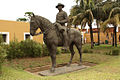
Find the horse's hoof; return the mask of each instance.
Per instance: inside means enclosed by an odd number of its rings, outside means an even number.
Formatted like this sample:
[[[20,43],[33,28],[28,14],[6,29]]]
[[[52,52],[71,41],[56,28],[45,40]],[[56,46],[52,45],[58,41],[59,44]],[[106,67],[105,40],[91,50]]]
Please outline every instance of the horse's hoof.
[[[53,69],[52,67],[50,70],[51,73],[54,73],[55,71],[54,67]]]
[[[82,63],[79,63],[78,66],[82,66]]]
[[[67,67],[70,67],[71,64],[67,64]]]

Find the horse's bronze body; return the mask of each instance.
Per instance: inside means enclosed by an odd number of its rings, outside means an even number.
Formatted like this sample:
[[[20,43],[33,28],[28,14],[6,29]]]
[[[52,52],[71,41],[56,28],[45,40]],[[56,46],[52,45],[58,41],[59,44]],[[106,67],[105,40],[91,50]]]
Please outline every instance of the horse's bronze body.
[[[44,42],[47,46],[48,49],[50,53],[52,63],[51,72],[54,72],[55,71],[56,61],[56,51],[58,46],[63,46],[64,42],[63,43],[63,38],[59,36],[60,34],[56,28],[53,24],[54,23],[52,23],[47,19],[40,16],[34,15],[34,13],[32,17],[31,15],[30,26],[30,33],[33,37],[36,33],[36,31],[39,27],[40,28],[43,34],[43,38]],[[69,67],[71,63],[74,55],[75,53],[73,48],[74,44],[77,48],[79,52],[80,56],[80,60],[79,64],[81,64],[82,60],[82,55],[81,51],[82,47],[81,34],[79,30],[74,29],[70,29],[68,32],[69,40],[69,48],[71,53],[71,57],[68,65]]]

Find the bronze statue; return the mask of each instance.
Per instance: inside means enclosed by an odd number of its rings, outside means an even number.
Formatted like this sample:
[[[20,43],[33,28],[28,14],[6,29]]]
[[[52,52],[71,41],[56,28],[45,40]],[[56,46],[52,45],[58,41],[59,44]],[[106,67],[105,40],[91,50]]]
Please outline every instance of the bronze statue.
[[[64,8],[64,5],[60,3],[57,3],[59,4],[55,7],[58,8],[59,11],[56,16],[56,22],[53,24],[56,25],[58,27],[59,31],[62,30],[62,28],[62,27],[66,28],[66,29],[63,29],[64,30],[66,31],[62,31],[63,39],[64,43],[64,49],[67,50],[68,48],[68,44],[69,44],[68,40],[67,31],[65,30],[67,30],[67,27],[65,25],[66,22],[67,24],[68,20],[67,13],[61,9]]]
[[[48,50],[49,50],[52,62],[51,72],[54,72],[55,71],[56,61],[56,51],[58,46],[64,46],[64,43],[62,34],[59,30],[58,27],[57,27],[47,19],[43,17],[36,15],[33,14],[33,16],[31,16],[30,23],[30,33],[32,36],[36,35],[36,31],[39,27],[40,28],[43,34],[43,39],[45,43],[47,46]],[[73,47],[74,44],[77,48],[79,52],[80,56],[80,60],[79,64],[81,64],[82,60],[82,56],[81,49],[82,48],[81,35],[80,31],[75,29],[70,29],[67,34],[67,35],[69,39],[65,41],[68,41],[69,42],[68,46],[69,44],[69,49],[71,53],[71,57],[69,62],[68,65],[69,67],[71,63],[74,55],[75,53]],[[62,27],[64,31],[66,28]]]

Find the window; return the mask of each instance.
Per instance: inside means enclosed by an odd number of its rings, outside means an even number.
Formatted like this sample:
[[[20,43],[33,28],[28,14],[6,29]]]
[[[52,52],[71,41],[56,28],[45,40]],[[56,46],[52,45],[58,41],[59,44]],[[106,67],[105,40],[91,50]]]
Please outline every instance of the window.
[[[7,34],[6,36],[6,34],[2,34],[3,40],[5,43],[6,41]]]
[[[25,33],[24,34],[24,40],[29,39],[31,39],[32,41],[33,38],[30,34],[29,32]]]
[[[0,32],[1,35],[2,33],[3,40],[5,44],[9,44],[9,32]]]

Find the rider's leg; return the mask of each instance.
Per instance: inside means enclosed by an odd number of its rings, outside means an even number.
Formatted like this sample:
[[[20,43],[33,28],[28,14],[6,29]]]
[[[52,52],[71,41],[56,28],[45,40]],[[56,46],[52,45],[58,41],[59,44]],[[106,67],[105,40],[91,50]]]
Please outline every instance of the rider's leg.
[[[67,31],[63,31],[63,35],[64,45],[65,49],[68,49],[68,40],[69,42],[68,38]]]
[[[57,27],[60,32],[62,32],[66,30],[62,27],[64,26],[62,26],[58,23],[54,23],[55,27]]]
[[[54,24],[63,35],[64,45],[64,49],[68,49],[68,37],[67,32],[67,28],[66,28],[62,26],[58,23],[54,23]]]

